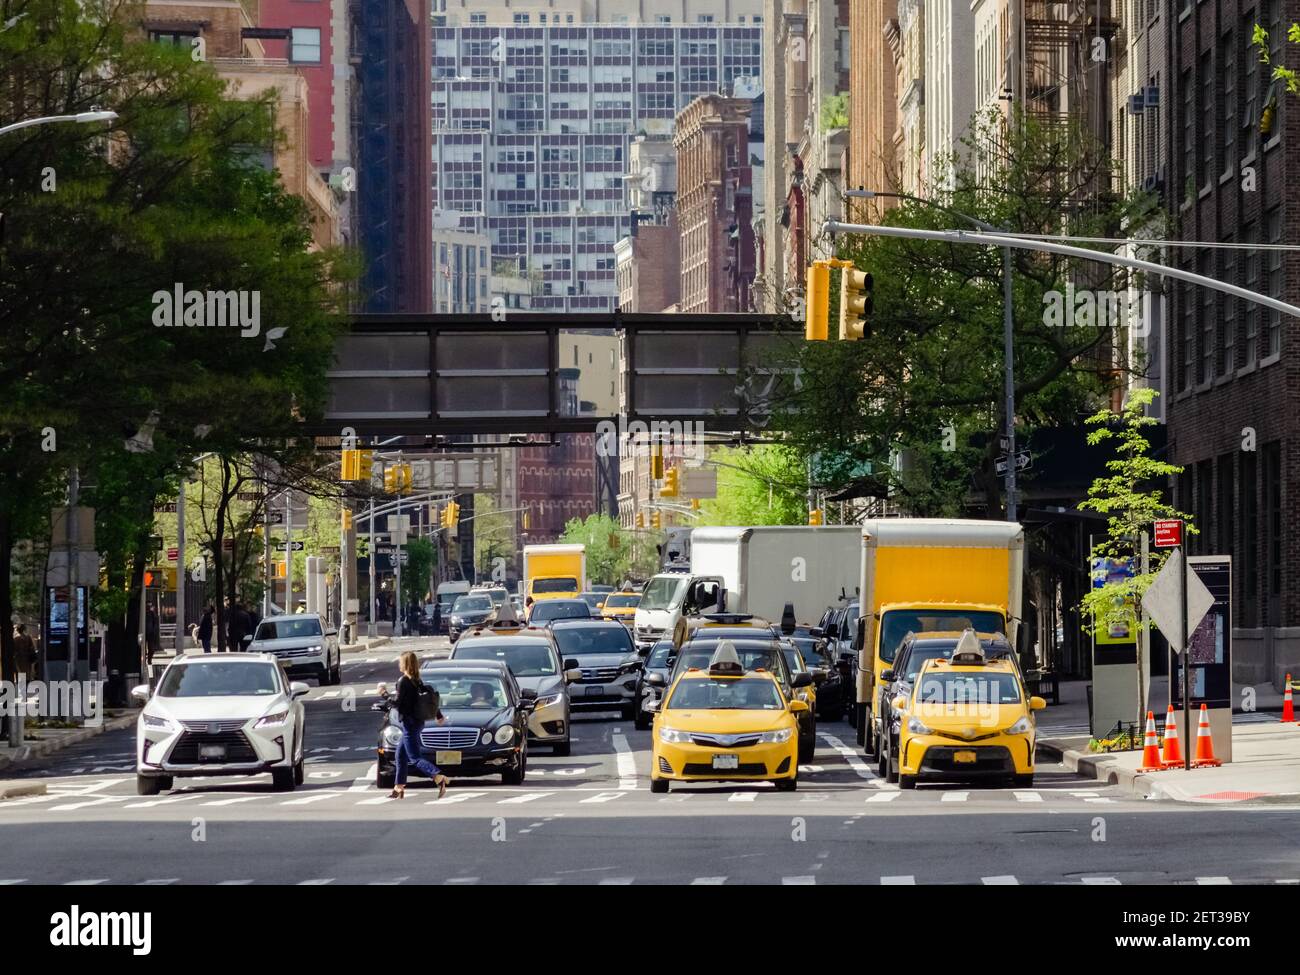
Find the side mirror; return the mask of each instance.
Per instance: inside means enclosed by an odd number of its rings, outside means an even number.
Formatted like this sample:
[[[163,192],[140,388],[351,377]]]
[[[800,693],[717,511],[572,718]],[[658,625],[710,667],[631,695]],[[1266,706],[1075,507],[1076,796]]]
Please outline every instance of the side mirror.
[[[793,675],[791,683],[792,689],[811,686],[814,681],[811,673],[805,671],[797,674]]]
[[[658,712],[660,708],[660,702],[657,700],[650,700],[642,703],[641,707],[644,712],[653,713]]]
[[[574,683],[580,681],[582,677],[582,672],[580,668],[571,668],[565,670],[563,673],[564,679],[566,683]]]
[[[885,683],[891,682],[895,679],[895,675],[893,669],[885,669],[881,675],[881,681]]]
[[[789,704],[788,708],[791,713],[797,714],[809,711],[809,706],[807,702],[802,700],[792,700]]]
[[[566,671],[576,669],[580,670],[580,664],[578,660],[574,658],[566,658],[563,663],[563,665]]]
[[[638,647],[636,651],[638,656],[643,657],[649,657],[652,647],[647,645]]]
[[[1044,698],[1037,696],[1032,696],[1029,701],[1029,706],[1031,711],[1037,711],[1046,708],[1047,704]]]
[[[290,683],[289,687],[291,699],[297,699],[306,695],[310,689],[308,685],[302,682],[295,681]]]
[[[536,690],[531,688],[524,688],[520,690],[520,696],[523,701],[535,701],[538,695]]]
[[[817,638],[822,638],[825,634],[824,630],[820,627],[812,627],[809,632],[812,637]]]
[[[666,679],[661,673],[652,673],[646,677],[646,685],[662,688],[666,686]]]
[[[817,667],[809,669],[815,685],[821,685],[827,680],[828,676],[827,668],[822,667]]]
[[[131,699],[143,705],[148,701],[151,693],[151,687],[147,684],[135,686],[130,692]]]
[[[891,703],[891,708],[894,710],[901,711],[905,708],[907,701],[906,697],[902,695],[894,697]]]

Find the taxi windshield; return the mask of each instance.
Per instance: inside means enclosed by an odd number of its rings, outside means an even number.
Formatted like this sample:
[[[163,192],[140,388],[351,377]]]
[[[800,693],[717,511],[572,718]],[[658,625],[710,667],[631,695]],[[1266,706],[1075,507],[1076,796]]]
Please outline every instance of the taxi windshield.
[[[629,607],[635,607],[640,601],[640,594],[611,594],[606,599],[604,604],[606,608]]]
[[[784,705],[777,687],[771,680],[763,678],[718,679],[712,678],[680,680],[667,704],[667,709],[754,710],[781,710]]]
[[[1021,701],[1019,682],[1015,675],[1003,673],[958,672],[954,673],[926,674],[921,678],[918,690],[918,701],[929,704],[1013,704]]]

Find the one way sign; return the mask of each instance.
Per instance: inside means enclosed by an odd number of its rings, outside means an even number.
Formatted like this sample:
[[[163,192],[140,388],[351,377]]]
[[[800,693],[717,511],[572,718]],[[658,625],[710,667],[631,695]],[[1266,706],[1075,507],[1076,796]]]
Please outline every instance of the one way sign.
[[[1032,459],[1029,451],[1022,451],[1017,453],[1015,460],[1015,466],[1017,471],[1021,471],[1026,469],[1031,466]],[[1007,473],[1009,457],[1005,454],[995,460],[995,472],[999,475],[1003,475]]]

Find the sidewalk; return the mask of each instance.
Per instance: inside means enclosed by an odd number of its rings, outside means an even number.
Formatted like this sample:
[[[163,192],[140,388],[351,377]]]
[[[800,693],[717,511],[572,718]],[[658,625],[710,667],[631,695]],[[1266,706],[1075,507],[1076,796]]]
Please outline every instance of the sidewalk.
[[[28,734],[36,734],[37,740],[27,739],[20,748],[10,748],[6,740],[0,740],[0,772],[13,765],[34,761],[73,745],[97,736],[104,732],[134,726],[138,712],[127,710],[108,712],[101,726],[62,729],[48,728],[28,729]]]
[[[1051,705],[1038,714],[1039,735],[1050,739],[1083,736],[1085,747],[1089,730],[1089,719],[1087,703],[1087,681],[1062,681],[1060,685],[1061,705]],[[1164,715],[1169,701],[1167,676],[1155,676],[1151,680],[1148,696],[1149,708],[1160,718]],[[1256,712],[1281,712],[1282,694],[1274,690],[1271,685],[1256,687]],[[1242,699],[1242,685],[1234,685],[1232,701],[1239,706]],[[1244,712],[1234,710],[1234,720],[1241,720]],[[1097,733],[1103,734],[1110,729],[1095,729]]]

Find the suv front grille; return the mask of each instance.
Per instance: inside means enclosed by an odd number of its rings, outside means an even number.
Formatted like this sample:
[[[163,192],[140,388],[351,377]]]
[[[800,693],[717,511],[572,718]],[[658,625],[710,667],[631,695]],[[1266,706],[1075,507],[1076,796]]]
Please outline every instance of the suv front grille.
[[[221,734],[239,731],[246,722],[242,720],[210,721],[184,720],[180,722],[185,730],[203,734],[217,733]]]
[[[213,734],[196,732],[186,730],[172,749],[167,761],[172,764],[187,765],[195,765],[210,762],[214,764],[231,763],[246,763],[258,761],[258,756],[243,732],[236,731]],[[221,758],[211,758],[202,756],[201,747],[214,745],[225,746],[225,755]]]
[[[437,727],[422,730],[420,736],[422,747],[426,749],[464,749],[474,746],[479,740],[481,730],[474,728],[453,728]]]
[[[616,680],[618,673],[618,669],[615,665],[610,667],[588,668],[582,668],[582,676],[579,683],[607,683]]]

